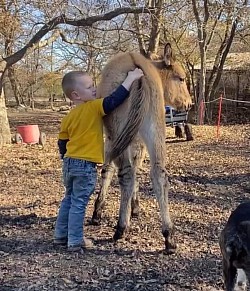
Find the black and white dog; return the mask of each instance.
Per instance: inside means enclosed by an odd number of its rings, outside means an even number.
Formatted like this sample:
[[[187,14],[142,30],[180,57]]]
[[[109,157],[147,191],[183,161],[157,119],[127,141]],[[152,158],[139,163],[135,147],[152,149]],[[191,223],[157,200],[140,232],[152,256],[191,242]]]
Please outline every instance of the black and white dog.
[[[250,284],[250,202],[246,202],[239,205],[231,214],[224,228],[221,233],[219,242],[223,259],[222,261],[224,282],[226,291],[241,290],[246,290],[247,279]]]

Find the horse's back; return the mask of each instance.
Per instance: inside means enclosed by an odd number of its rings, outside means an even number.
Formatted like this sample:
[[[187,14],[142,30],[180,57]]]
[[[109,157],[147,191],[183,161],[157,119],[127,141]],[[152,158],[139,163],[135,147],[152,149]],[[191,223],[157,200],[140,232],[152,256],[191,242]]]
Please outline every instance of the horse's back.
[[[145,100],[142,102],[147,102],[151,112],[145,112],[145,117],[149,116],[157,118],[159,112],[164,105],[162,84],[160,76],[157,70],[150,61],[140,54],[136,53],[120,53],[112,58],[103,69],[101,81],[97,90],[97,98],[101,98],[109,95],[116,90],[116,89],[125,79],[129,71],[134,70],[137,66],[143,70],[145,79],[147,84],[147,92]],[[131,96],[110,114],[104,118],[104,122],[105,128],[111,139],[115,138],[122,130],[131,109],[131,101],[133,97],[137,99],[137,96]],[[132,91],[139,94],[139,90],[146,90],[146,88],[139,88],[137,79],[133,84],[134,87],[138,87],[138,90],[130,90],[130,95]]]
[[[120,53],[112,58],[105,66],[102,72],[101,80],[99,85],[97,89],[97,98],[102,98],[107,96],[111,94],[125,79],[129,71],[134,69],[136,67],[135,66],[132,59],[131,58],[129,53]]]

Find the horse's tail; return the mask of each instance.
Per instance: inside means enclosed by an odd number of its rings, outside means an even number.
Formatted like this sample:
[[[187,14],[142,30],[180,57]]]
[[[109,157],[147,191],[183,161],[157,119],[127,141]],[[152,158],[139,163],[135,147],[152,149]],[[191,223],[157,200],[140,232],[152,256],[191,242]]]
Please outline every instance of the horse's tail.
[[[131,87],[130,94],[131,103],[126,124],[113,142],[113,146],[109,155],[109,161],[113,160],[123,153],[123,151],[127,148],[134,138],[138,132],[139,128],[143,121],[145,116],[149,109],[149,105],[150,97],[152,94],[152,87],[150,79],[145,75],[140,79],[135,81]],[[141,68],[145,72],[146,68],[149,64],[144,65],[145,59],[141,55],[137,61],[131,52],[131,56],[136,66]]]

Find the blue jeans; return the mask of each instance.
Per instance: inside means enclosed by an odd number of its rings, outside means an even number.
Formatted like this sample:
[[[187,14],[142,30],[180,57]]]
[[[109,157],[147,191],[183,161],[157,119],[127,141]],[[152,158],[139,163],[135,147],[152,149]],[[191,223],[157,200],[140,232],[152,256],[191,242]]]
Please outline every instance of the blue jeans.
[[[62,200],[57,219],[55,229],[54,235],[56,239],[68,239],[68,246],[74,246],[82,244],[83,240],[83,227],[85,215],[86,208],[89,201],[91,195],[94,191],[97,177],[96,165],[95,163],[83,160],[70,158],[64,158],[63,163],[63,177],[65,189],[65,196]]]

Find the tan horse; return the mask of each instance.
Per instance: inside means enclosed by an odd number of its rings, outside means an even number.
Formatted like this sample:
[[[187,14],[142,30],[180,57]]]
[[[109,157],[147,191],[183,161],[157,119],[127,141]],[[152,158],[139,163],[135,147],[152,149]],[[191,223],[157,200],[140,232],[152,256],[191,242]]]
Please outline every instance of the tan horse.
[[[138,215],[139,204],[137,195],[138,185],[136,181],[136,172],[141,163],[144,156],[146,146],[150,157],[151,169],[151,177],[155,194],[159,204],[162,222],[162,232],[165,238],[165,245],[166,251],[170,253],[174,251],[177,245],[172,241],[173,227],[170,217],[168,203],[168,191],[169,185],[166,171],[165,158],[166,154],[165,147],[165,115],[164,104],[172,105],[178,109],[188,109],[191,105],[192,101],[186,86],[185,77],[185,73],[181,65],[172,59],[172,52],[170,44],[166,44],[164,52],[164,59],[161,61],[152,62],[141,55],[137,53],[127,53],[119,54],[112,59],[105,67],[102,73],[102,78],[98,88],[97,97],[109,96],[123,81],[129,71],[137,67],[143,69],[144,75],[141,79],[134,82],[130,91],[130,96],[125,102],[109,115],[104,118],[105,132],[106,136],[105,143],[105,164],[102,170],[102,187],[95,204],[95,208],[92,219],[93,224],[97,224],[100,222],[102,210],[104,205],[104,199],[112,178],[114,169],[113,160],[118,169],[118,175],[121,192],[119,218],[116,231],[114,235],[114,240],[120,239],[129,225],[130,221],[130,215]]]

